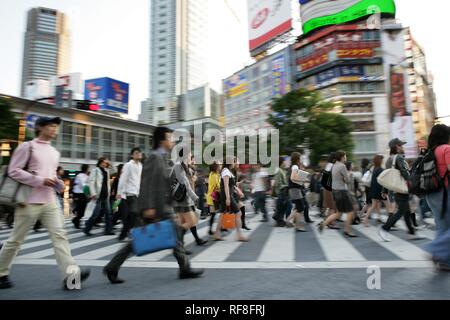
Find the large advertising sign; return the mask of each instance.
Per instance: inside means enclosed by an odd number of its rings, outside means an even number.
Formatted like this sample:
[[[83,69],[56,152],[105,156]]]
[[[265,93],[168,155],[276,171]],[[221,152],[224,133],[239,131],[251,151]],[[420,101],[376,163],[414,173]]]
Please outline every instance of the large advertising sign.
[[[110,111],[128,114],[129,96],[129,84],[109,78],[99,78],[85,81],[85,99],[94,102],[100,106],[100,110],[108,110]]]
[[[394,0],[299,0],[301,7],[301,19],[303,23],[303,32],[306,34],[314,30],[325,26],[341,24],[362,18],[363,17],[375,14],[387,14],[395,16],[396,8]]]
[[[225,92],[228,98],[233,98],[241,95],[249,91],[249,84],[245,75],[243,74],[236,74],[229,79],[225,81]]]
[[[280,98],[286,94],[288,90],[287,85],[285,59],[284,55],[277,57],[272,61],[272,73],[273,87],[273,91],[272,96],[276,98]]]
[[[391,129],[391,138],[398,138],[407,142],[405,146],[405,153],[407,158],[413,158],[417,157],[417,146],[415,137],[415,133],[412,114],[408,109],[406,89],[407,87],[404,70],[400,67],[392,66],[390,70],[390,107]]]
[[[250,50],[251,52],[281,35],[288,32],[292,29],[292,17],[291,0],[247,0],[248,10],[249,36],[249,44]]]

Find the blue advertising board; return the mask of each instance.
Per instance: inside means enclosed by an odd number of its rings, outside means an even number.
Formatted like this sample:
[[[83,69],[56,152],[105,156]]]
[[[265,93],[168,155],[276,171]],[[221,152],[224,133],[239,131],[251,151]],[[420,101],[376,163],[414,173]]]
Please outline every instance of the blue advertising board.
[[[128,114],[129,100],[129,84],[109,78],[105,77],[103,78],[93,79],[85,81],[85,99],[94,102],[100,106],[100,110],[106,110]]]

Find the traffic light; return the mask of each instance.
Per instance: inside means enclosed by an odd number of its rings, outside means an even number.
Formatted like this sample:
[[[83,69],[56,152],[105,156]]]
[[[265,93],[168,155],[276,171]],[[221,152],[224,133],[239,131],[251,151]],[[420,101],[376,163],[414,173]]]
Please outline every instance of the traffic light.
[[[90,111],[96,111],[100,110],[100,106],[97,104],[88,100],[81,100],[83,101],[78,101],[76,105],[76,109]]]

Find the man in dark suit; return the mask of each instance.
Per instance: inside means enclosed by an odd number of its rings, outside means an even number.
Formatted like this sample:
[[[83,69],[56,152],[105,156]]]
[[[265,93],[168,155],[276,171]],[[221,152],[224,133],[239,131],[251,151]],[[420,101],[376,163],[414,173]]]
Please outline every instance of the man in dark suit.
[[[173,164],[170,158],[170,153],[174,145],[172,138],[172,130],[164,127],[157,127],[154,133],[153,140],[153,151],[144,163],[142,173],[140,191],[140,195],[138,199],[138,207],[141,214],[142,224],[145,225],[163,219],[174,219],[175,217],[172,205],[172,200],[170,194],[170,180],[169,175],[172,168]],[[179,275],[179,279],[196,278],[202,275],[204,271],[197,269],[192,269],[186,255],[183,243],[183,235],[186,231],[177,225],[177,243],[173,253],[179,265],[180,270]],[[127,258],[133,255],[132,243],[130,241],[120,250],[116,254],[103,270],[109,281],[114,284],[119,284],[125,281],[117,277],[121,266]]]

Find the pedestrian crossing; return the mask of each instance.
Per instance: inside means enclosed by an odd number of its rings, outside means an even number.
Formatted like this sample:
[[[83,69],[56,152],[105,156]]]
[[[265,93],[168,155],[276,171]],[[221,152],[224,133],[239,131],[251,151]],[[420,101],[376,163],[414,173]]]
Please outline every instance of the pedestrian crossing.
[[[260,222],[261,215],[248,214],[248,225],[252,230],[243,232],[244,236],[250,238],[250,242],[238,242],[234,231],[224,235],[224,241],[210,241],[204,246],[197,246],[194,238],[189,231],[185,237],[185,247],[193,253],[189,258],[195,266],[214,269],[258,269],[345,268],[366,268],[372,265],[389,268],[431,268],[432,264],[423,247],[434,238],[434,230],[421,230],[426,239],[418,241],[408,241],[403,220],[397,223],[399,231],[391,232],[392,242],[383,242],[379,239],[376,222],[368,227],[362,225],[354,226],[354,231],[359,238],[345,238],[342,231],[327,229],[320,233],[315,223],[306,226],[308,232],[304,233],[297,232],[292,228],[274,228],[271,223]],[[86,237],[82,231],[74,228],[69,219],[65,223],[73,257],[81,266],[104,266],[125,243],[117,241],[117,236],[105,236],[103,228],[94,229],[91,237]],[[36,233],[31,231],[21,248],[14,263],[29,265],[56,265],[52,244],[46,232]],[[124,267],[153,268],[176,268],[177,264],[170,249],[140,257],[133,257],[127,260]],[[200,237],[207,238],[209,229],[208,221],[201,221],[197,228]],[[10,230],[0,230],[0,243],[7,240]]]

